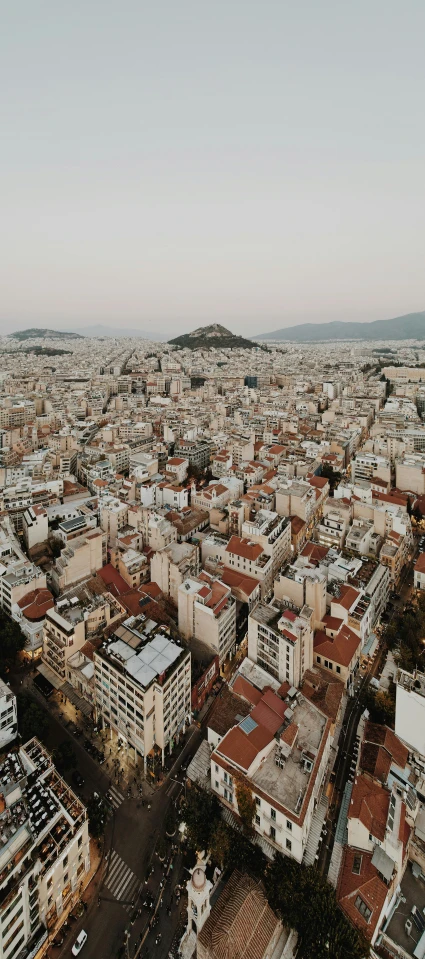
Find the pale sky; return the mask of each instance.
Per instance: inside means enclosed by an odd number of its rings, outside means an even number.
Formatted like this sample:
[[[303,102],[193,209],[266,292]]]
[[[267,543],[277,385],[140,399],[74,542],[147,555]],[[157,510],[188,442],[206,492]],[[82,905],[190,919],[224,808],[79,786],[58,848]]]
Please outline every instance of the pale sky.
[[[357,0],[352,4],[326,0],[214,0],[72,0],[20,0],[2,6],[0,38],[0,314],[2,331],[30,325],[84,327],[85,323],[103,323],[177,334],[214,320],[251,335],[304,321],[384,318],[425,308],[425,190],[424,59],[425,11],[423,0]]]

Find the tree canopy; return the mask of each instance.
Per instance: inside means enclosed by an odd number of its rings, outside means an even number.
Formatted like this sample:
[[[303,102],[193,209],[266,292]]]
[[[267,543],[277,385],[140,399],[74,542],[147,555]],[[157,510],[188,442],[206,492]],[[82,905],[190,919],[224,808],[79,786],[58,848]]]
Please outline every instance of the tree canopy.
[[[369,953],[369,946],[362,936],[352,926],[338,907],[335,892],[330,883],[312,866],[306,867],[278,853],[273,861],[266,870],[264,880],[270,905],[283,922],[297,931],[299,938],[297,955],[299,959],[346,959],[361,959]]]
[[[0,674],[4,677],[7,673],[9,668],[15,664],[19,652],[24,648],[26,640],[18,624],[7,615],[4,610],[0,609],[0,633],[1,637],[0,652]]]
[[[45,711],[26,693],[18,694],[17,700],[18,722],[18,730],[24,744],[33,737],[36,737],[43,742],[49,727],[49,720]]]

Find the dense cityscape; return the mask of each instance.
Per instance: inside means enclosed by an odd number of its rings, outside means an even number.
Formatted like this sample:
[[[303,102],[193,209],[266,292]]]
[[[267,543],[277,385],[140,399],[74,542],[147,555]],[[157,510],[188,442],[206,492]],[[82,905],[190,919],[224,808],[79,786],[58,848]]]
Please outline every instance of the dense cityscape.
[[[315,342],[246,341],[215,323],[169,343],[32,330],[1,337],[0,432],[0,839],[0,959],[59,959],[82,952],[85,958],[291,959],[425,956],[425,347],[420,340]]]

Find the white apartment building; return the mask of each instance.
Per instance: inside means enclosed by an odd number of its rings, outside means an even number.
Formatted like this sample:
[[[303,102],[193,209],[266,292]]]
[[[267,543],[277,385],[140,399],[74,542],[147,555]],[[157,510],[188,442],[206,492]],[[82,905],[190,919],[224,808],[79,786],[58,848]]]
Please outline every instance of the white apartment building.
[[[106,545],[106,534],[97,528],[85,534],[76,538],[63,549],[51,572],[52,586],[57,595],[71,586],[92,575],[106,563],[107,556]]]
[[[0,814],[0,830],[2,841],[0,860],[0,959],[19,959],[37,955],[58,917],[76,902],[80,888],[90,867],[89,837],[86,808],[57,773],[49,755],[37,740],[33,739],[17,752],[7,754],[0,768],[0,793],[2,800],[2,810]]]
[[[264,693],[253,686],[256,704],[249,715],[225,734],[211,755],[211,790],[216,794],[223,806],[237,813],[237,780],[242,777],[247,781],[255,801],[254,831],[265,840],[265,850],[271,859],[277,851],[302,862],[307,843],[314,811],[322,790],[330,752],[331,739],[330,735],[331,723],[313,704],[294,689],[290,689],[284,698],[270,688]],[[264,684],[271,682],[263,672]],[[245,690],[250,682],[245,679]],[[234,686],[236,692],[237,679]]]
[[[22,520],[23,534],[26,547],[30,550],[34,545],[47,541],[49,529],[48,526],[48,515],[46,509],[41,506],[36,505],[30,507],[24,512]]]
[[[395,465],[396,473],[396,485],[398,489],[416,493],[422,496],[425,492],[425,458],[423,453],[412,453],[396,459]]]
[[[178,618],[179,630],[186,639],[196,638],[200,640],[210,648],[213,653],[219,655],[220,665],[222,665],[227,657],[234,649],[236,638],[236,603],[231,593],[231,588],[219,580],[215,579],[204,572],[198,579],[188,578],[181,585],[178,590]]]
[[[301,683],[306,670],[310,669],[313,663],[313,610],[305,605],[301,609],[288,605],[270,605],[260,602],[250,613],[248,619],[248,659],[257,664],[280,683],[287,682],[292,686],[298,687]]]
[[[399,670],[396,677],[396,700],[395,733],[418,757],[422,757],[421,766],[423,770],[425,759],[425,673],[416,672],[412,674],[404,670]]]
[[[191,721],[191,656],[189,651],[170,639],[167,627],[157,625],[142,614],[136,618],[131,617],[94,653],[95,685],[95,706],[96,722],[110,727],[127,749],[133,750],[135,763],[142,757],[146,765],[146,757],[155,748],[161,751],[163,763],[167,747],[171,752],[176,739]]]
[[[374,477],[378,477],[391,483],[391,464],[389,459],[377,454],[366,452],[358,452],[352,463],[352,482],[354,483],[360,480],[370,480]]]
[[[291,525],[287,517],[280,517],[276,512],[260,509],[253,517],[243,523],[242,528],[242,536],[250,541],[261,545],[265,554],[271,557],[272,563],[272,578],[274,579],[281,568],[291,555]]]
[[[17,736],[17,706],[16,697],[7,684],[0,678],[0,748],[1,750]]]

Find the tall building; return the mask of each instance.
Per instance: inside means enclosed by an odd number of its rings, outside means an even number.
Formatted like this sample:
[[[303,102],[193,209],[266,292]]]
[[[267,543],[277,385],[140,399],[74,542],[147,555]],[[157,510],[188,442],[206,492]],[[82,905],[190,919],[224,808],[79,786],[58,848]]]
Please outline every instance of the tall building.
[[[97,723],[109,726],[126,748],[133,751],[135,763],[141,756],[146,764],[147,755],[154,749],[160,750],[163,762],[166,748],[172,750],[175,740],[191,721],[191,653],[169,638],[169,629],[140,614],[137,618],[131,617],[94,653],[95,683],[95,710]]]
[[[82,883],[90,867],[90,858],[87,816],[85,807],[56,771],[49,755],[35,738],[17,751],[8,753],[0,766],[0,830],[1,842],[0,865],[0,959],[18,959],[35,956],[47,938],[49,930],[66,909],[76,901]]]

